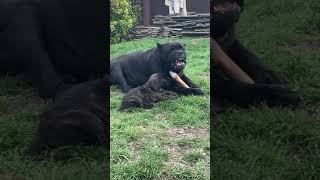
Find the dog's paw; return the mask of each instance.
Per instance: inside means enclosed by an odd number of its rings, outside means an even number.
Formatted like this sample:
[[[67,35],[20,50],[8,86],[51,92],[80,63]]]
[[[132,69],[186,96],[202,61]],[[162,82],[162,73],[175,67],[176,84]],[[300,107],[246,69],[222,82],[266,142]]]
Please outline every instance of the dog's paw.
[[[204,95],[204,92],[199,88],[191,88],[193,93],[193,94],[198,95]]]

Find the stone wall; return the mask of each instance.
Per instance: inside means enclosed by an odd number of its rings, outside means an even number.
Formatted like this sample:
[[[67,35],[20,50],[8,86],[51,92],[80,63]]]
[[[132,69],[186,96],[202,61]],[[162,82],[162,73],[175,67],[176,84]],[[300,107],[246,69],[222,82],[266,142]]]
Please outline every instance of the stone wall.
[[[153,24],[150,26],[138,26],[132,30],[131,34],[131,38],[136,39],[151,37],[166,37],[175,36],[173,37],[189,36],[208,37],[210,34],[210,13],[202,14],[188,13],[188,16],[183,16],[174,15],[170,16],[156,15],[152,20]]]

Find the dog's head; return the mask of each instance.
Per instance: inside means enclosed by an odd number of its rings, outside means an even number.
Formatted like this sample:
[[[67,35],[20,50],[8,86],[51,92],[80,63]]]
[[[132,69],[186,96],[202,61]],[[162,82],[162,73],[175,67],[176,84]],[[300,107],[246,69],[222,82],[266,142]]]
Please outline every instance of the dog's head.
[[[161,89],[165,87],[169,82],[167,78],[166,78],[164,74],[160,73],[154,73],[156,74],[152,74],[149,78],[145,85],[147,87],[153,90],[157,90],[156,91]]]
[[[171,43],[159,44],[158,42],[157,47],[157,49],[160,55],[160,61],[161,61],[164,72],[167,72],[172,71],[178,73],[182,72],[186,65],[186,52],[184,46],[180,43]]]
[[[211,0],[211,22],[212,26],[211,30],[211,34],[213,37],[217,37],[221,36],[226,33],[229,29],[233,28],[235,24],[236,24],[240,17],[240,13],[241,13],[244,2],[244,0]]]

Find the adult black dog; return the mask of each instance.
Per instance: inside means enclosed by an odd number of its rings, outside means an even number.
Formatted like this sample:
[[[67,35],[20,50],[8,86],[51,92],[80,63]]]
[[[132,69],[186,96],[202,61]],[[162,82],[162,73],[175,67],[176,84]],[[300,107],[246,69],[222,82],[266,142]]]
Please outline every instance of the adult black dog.
[[[212,84],[214,99],[222,101],[227,100],[241,106],[247,106],[265,101],[270,105],[284,105],[297,104],[301,98],[293,91],[288,88],[286,84],[287,82],[275,72],[265,66],[257,56],[245,48],[241,44],[235,35],[235,26],[240,16],[240,14],[243,9],[244,0],[211,0],[211,22],[212,26],[211,31],[211,35],[218,43],[227,55],[244,71],[254,80],[255,84],[247,84],[232,79],[218,69],[214,67],[213,71]]]
[[[61,146],[70,145],[86,144],[93,145],[100,145],[105,147],[109,147],[107,132],[108,133],[108,111],[106,106],[107,98],[107,82],[104,78],[96,80],[85,82],[75,86],[67,90],[57,97],[53,105],[44,113],[42,115],[36,139],[31,148],[31,152],[34,154],[38,154],[45,150],[52,148],[56,148]]]
[[[201,95],[203,94],[202,90],[187,77],[183,72],[186,65],[186,53],[183,45],[179,43],[167,43],[163,44],[157,44],[157,47],[151,49],[145,52],[140,52],[132,53],[118,57],[111,62],[110,71],[110,78],[111,84],[119,85],[123,92],[126,92],[135,87],[140,86],[147,82],[150,76],[155,73],[163,73],[167,74],[171,71],[176,72],[181,78],[184,81],[190,86],[190,91],[194,94]],[[180,89],[176,89],[176,91],[180,91]]]
[[[97,78],[101,77],[107,72],[107,68],[105,48],[105,18],[104,14],[105,10],[105,1],[101,1],[103,0],[78,2],[74,0],[67,1],[59,0],[17,0],[13,1],[9,0],[4,0],[0,2],[0,70],[2,74],[12,73],[14,74],[23,73],[26,78],[32,85],[38,89],[41,97],[54,97],[58,93],[71,86],[69,84],[84,82],[91,78]]]

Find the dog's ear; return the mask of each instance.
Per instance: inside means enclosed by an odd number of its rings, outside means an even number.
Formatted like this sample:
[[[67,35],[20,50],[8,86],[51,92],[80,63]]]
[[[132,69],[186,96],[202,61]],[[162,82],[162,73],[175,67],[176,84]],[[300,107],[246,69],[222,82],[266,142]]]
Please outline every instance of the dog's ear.
[[[161,49],[163,45],[159,43],[157,43],[157,48]]]
[[[182,44],[185,49],[187,45],[187,44],[184,43]]]
[[[147,86],[151,89],[153,90],[157,90],[161,88],[160,81],[158,80],[160,80],[158,76],[160,75],[157,74],[152,74],[149,78],[147,82],[144,84]]]

